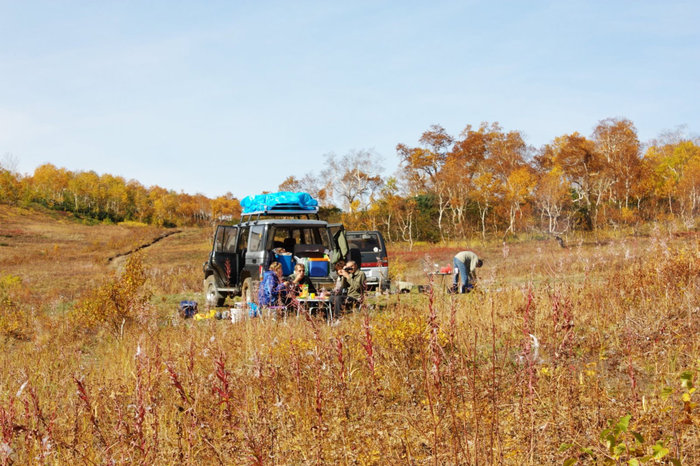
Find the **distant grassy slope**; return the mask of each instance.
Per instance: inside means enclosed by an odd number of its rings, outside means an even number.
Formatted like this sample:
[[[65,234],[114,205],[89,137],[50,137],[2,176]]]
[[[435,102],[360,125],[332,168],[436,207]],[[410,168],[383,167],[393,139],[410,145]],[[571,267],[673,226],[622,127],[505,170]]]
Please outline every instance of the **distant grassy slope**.
[[[88,287],[101,280],[115,266],[107,260],[116,254],[125,252],[151,241],[164,233],[164,229],[147,226],[125,226],[102,224],[89,226],[81,223],[68,214],[28,210],[0,205],[0,271],[4,274],[11,274],[21,277],[25,285],[32,288],[33,292],[45,299],[73,299]]]

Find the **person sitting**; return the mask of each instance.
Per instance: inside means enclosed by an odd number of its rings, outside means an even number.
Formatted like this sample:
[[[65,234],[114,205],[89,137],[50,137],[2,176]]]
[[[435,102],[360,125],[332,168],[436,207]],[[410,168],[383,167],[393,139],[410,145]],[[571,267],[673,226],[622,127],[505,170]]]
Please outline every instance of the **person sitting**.
[[[289,295],[297,297],[303,292],[305,287],[307,293],[316,293],[316,290],[309,276],[306,275],[305,270],[305,266],[301,263],[297,263],[294,268],[294,274],[292,279],[289,283]]]
[[[335,295],[333,304],[336,315],[339,315],[346,310],[360,305],[363,301],[366,284],[366,275],[358,267],[356,262],[351,260],[347,262],[345,266],[337,273],[342,277],[341,284],[341,288],[346,291]]]
[[[258,295],[259,304],[262,306],[278,306],[286,300],[286,288],[282,281],[282,266],[279,262],[275,261],[270,264],[270,265],[268,270],[264,272]]]
[[[334,265],[334,269],[337,275],[337,276],[332,293],[336,295],[342,292],[342,283],[343,277],[339,272],[345,267],[346,263],[343,259],[337,261]]]

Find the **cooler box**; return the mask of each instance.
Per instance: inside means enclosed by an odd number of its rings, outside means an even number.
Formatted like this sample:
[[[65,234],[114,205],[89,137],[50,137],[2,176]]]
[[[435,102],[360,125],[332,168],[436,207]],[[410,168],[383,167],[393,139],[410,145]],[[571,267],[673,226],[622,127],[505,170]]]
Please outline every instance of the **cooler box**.
[[[275,254],[276,259],[282,266],[283,276],[292,275],[294,268],[292,261],[292,257],[293,258],[292,254]]]
[[[314,258],[309,258],[308,269],[310,277],[323,277],[328,276],[329,270],[329,260],[324,258],[320,259]]]

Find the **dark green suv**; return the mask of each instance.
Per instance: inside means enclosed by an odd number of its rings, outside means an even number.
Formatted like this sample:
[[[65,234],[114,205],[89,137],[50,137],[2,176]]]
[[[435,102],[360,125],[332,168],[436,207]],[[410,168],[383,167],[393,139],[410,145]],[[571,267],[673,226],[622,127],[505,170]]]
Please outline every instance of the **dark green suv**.
[[[247,302],[255,301],[257,288],[264,272],[272,261],[277,259],[276,251],[284,250],[288,258],[293,262],[315,257],[328,257],[328,272],[309,276],[317,289],[332,288],[334,279],[333,264],[341,258],[345,259],[348,254],[348,246],[342,224],[330,224],[318,218],[317,211],[315,220],[308,211],[296,213],[287,211],[283,212],[266,212],[243,216],[240,223],[236,225],[221,225],[217,226],[208,260],[203,264],[204,280],[204,288],[207,304],[211,306],[223,306],[226,297],[241,296]],[[288,267],[286,272],[292,274]]]

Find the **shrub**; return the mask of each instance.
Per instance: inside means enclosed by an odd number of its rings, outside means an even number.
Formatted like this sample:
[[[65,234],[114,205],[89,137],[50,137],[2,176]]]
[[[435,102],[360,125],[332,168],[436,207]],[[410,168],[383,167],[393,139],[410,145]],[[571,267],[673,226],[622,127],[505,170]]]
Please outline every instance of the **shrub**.
[[[24,287],[20,277],[12,275],[2,275],[0,278],[0,308],[2,311],[0,314],[0,335],[17,340],[30,340],[33,335],[33,327],[30,312],[24,307],[19,304],[26,300],[27,291]]]
[[[130,324],[145,317],[150,309],[149,301],[152,293],[146,288],[146,276],[140,254],[131,254],[127,260],[120,276],[109,280],[97,288],[88,292],[76,305],[71,313],[71,320],[76,327],[87,330],[93,330],[99,327],[103,326],[116,335],[120,334],[125,324]]]

